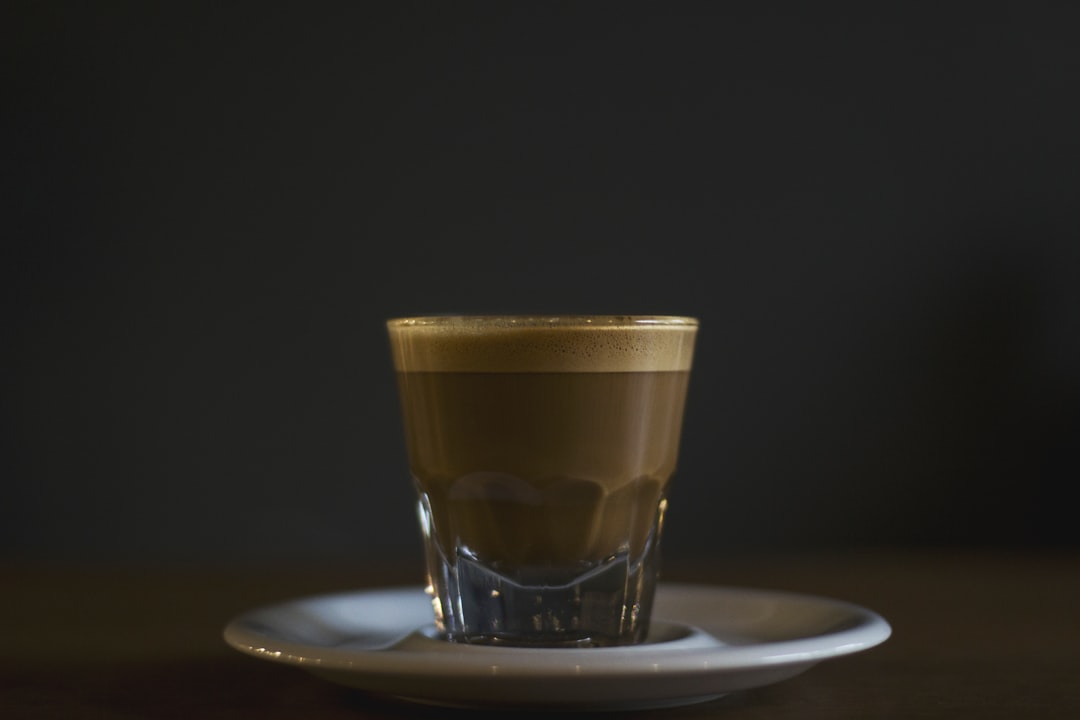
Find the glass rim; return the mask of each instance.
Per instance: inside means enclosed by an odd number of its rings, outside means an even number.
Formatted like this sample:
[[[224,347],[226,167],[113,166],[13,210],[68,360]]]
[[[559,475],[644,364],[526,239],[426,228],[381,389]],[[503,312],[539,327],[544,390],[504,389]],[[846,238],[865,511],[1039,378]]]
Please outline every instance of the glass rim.
[[[607,328],[651,327],[690,328],[699,326],[699,321],[696,317],[679,315],[631,315],[597,314],[447,314],[392,317],[386,321],[389,328],[468,326],[495,326],[503,328],[520,327]]]

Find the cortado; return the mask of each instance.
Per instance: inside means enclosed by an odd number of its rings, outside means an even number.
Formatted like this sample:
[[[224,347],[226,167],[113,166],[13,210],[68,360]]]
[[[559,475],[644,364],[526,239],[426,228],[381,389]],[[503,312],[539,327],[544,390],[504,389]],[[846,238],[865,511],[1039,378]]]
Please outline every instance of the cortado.
[[[543,646],[596,646],[641,642],[646,634],[656,576],[660,536],[668,484],[675,470],[697,322],[690,318],[661,316],[433,317],[390,320],[388,325],[401,402],[410,467],[417,490],[436,622],[449,640]]]

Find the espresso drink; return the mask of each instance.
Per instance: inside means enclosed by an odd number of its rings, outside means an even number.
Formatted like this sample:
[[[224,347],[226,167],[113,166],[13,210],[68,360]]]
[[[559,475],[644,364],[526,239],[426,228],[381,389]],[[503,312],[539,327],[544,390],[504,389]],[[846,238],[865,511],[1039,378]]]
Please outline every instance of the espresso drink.
[[[685,318],[574,317],[553,319],[472,317],[401,320],[389,324],[400,393],[410,465],[418,493],[437,623],[451,640],[544,645],[608,645],[642,641],[647,631],[667,485],[675,469],[696,324]]]

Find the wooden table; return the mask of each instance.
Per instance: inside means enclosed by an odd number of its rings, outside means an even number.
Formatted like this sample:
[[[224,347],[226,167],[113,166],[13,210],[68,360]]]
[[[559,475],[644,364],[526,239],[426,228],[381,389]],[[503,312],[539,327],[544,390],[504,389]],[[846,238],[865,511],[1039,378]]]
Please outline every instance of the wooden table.
[[[633,713],[639,717],[812,719],[817,718],[1080,718],[1080,551],[864,551],[740,556],[702,560],[666,558],[665,579],[790,590],[823,595],[861,604],[882,614],[893,626],[893,637],[874,649],[821,663],[794,679],[701,704],[663,711]],[[226,621],[250,608],[304,595],[383,585],[419,584],[415,568],[407,564],[375,571],[371,567],[229,571],[223,568],[148,572],[34,567],[5,567],[0,594],[0,718],[338,718],[475,717],[475,712],[434,708],[376,698],[325,682],[296,669],[257,660],[227,648],[220,635]]]

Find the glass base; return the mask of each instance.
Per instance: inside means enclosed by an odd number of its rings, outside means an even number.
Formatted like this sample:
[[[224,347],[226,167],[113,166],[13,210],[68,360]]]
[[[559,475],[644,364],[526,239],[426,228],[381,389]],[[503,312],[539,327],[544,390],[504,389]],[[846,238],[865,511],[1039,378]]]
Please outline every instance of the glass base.
[[[428,560],[429,587],[438,628],[448,641],[476,644],[545,647],[602,647],[642,643],[647,635],[658,570],[658,548],[664,501],[658,509],[657,519],[639,557],[632,557],[626,545],[601,561],[568,567],[507,566],[478,558],[465,547],[454,548],[451,554],[443,552],[436,541],[429,508],[421,495],[420,510]]]

